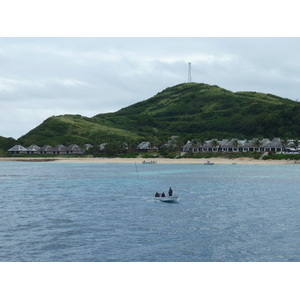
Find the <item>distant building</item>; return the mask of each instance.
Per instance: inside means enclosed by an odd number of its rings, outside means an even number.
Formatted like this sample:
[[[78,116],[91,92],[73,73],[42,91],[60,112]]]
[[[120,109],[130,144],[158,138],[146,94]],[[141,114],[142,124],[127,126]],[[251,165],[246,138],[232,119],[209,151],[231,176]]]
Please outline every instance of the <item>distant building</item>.
[[[38,154],[53,154],[53,147],[49,145],[44,145],[44,146],[40,148],[38,152],[40,153]]]
[[[10,152],[10,154],[16,154],[25,153],[23,154],[27,153],[27,148],[26,148],[21,145],[15,145],[15,146],[9,149],[8,152]]]
[[[63,145],[58,145],[52,149],[54,155],[55,154],[66,154],[67,148]]]
[[[90,144],[85,144],[84,147],[85,150],[88,150],[94,146]]]
[[[100,151],[104,151],[105,147],[107,144],[108,143],[102,143],[102,145],[101,143],[99,147]]]
[[[36,145],[32,145],[27,148],[27,153],[30,154],[38,154],[38,152],[40,148],[40,147]]]
[[[145,141],[141,143],[136,147],[137,152],[155,152],[159,149],[155,146],[151,146],[150,142],[149,141]]]
[[[84,154],[85,151],[76,144],[73,144],[68,147],[66,147],[66,154]]]

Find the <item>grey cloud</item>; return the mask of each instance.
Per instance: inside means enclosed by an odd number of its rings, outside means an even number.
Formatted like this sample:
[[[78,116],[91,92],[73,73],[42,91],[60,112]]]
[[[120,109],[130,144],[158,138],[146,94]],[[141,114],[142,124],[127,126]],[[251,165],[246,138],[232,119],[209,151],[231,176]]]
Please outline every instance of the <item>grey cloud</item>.
[[[300,80],[299,68],[300,56],[300,38],[0,38],[0,135],[18,138],[39,124],[46,118],[52,115],[73,113],[91,116],[101,113],[115,111],[129,105],[149,98],[167,87],[187,81],[188,62],[192,62],[192,81],[214,84],[233,91],[253,91],[270,93],[295,100],[299,97],[298,84]],[[14,125],[18,118],[18,126]]]

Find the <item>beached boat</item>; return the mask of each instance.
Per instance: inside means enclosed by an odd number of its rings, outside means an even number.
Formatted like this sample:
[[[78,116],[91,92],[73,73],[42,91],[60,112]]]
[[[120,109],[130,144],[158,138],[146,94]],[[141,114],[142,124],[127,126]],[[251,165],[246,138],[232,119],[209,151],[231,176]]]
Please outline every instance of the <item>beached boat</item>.
[[[179,200],[179,195],[171,195],[173,196],[158,197],[154,197],[155,200],[159,200],[163,202],[178,202]]]
[[[155,164],[158,162],[156,161],[144,161],[141,163],[146,164]]]
[[[208,161],[203,164],[205,165],[213,165],[215,164],[209,161]]]

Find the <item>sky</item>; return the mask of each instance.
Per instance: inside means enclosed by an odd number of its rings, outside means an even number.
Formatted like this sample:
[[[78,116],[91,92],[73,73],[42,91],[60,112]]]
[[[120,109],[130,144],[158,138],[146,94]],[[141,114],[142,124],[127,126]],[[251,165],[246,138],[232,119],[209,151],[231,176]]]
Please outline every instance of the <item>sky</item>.
[[[159,10],[154,6],[141,6],[139,1],[118,2],[113,0],[104,7],[100,5],[96,10],[95,1],[87,0],[85,7],[81,6],[79,1],[52,1],[53,5],[44,6],[42,1],[31,1],[26,2],[18,1],[18,13],[15,9],[16,3],[8,3],[6,9],[0,12],[0,136],[19,138],[51,116],[66,114],[78,114],[89,117],[102,113],[112,112],[149,98],[169,87],[188,81],[188,63],[191,62],[193,82],[215,85],[233,91],[252,91],[269,93],[294,100],[300,99],[300,92],[298,88],[300,80],[300,40],[290,26],[287,31],[292,33],[287,36],[282,23],[278,23],[278,13],[284,21],[285,9],[272,2],[272,12],[267,23],[262,2],[258,11],[254,5],[247,7],[247,15],[230,10],[225,15],[224,11],[230,3],[234,3],[237,9],[240,2],[227,1],[225,7],[224,2],[214,1],[204,5],[195,10],[189,7],[196,1],[187,1],[185,7],[178,1],[172,1],[172,9],[162,1],[155,0],[151,3],[160,4]],[[285,23],[293,26],[296,21],[297,11],[288,6],[288,10],[291,15]],[[130,15],[124,11],[131,7],[136,7]],[[215,4],[219,4],[220,10],[215,9]],[[212,19],[207,12],[214,12]],[[253,32],[254,24],[258,25]],[[59,3],[59,9],[54,5]],[[267,3],[265,10],[269,10]]]
[[[188,81],[188,63],[191,62],[192,82],[212,84],[233,91],[252,91],[269,93],[294,100],[300,99],[300,38],[284,38],[196,37],[157,37],[84,37],[80,38],[72,37],[15,37],[1,37],[0,42],[0,136],[18,138],[37,126],[50,116],[66,114],[78,114],[89,117],[101,113],[114,112],[122,108],[147,99],[166,88]]]

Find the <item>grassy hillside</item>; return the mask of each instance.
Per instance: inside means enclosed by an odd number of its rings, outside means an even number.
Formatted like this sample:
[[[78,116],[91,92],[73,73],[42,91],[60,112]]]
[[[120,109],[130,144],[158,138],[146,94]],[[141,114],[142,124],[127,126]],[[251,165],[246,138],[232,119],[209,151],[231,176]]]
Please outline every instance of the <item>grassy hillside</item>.
[[[98,122],[92,119],[78,115],[63,115],[61,116],[51,117],[46,120],[40,125],[23,136],[18,141],[19,143],[26,146],[33,144],[43,145],[47,144],[52,145],[62,144],[67,145],[74,143],[81,145],[88,143],[92,143],[99,144],[103,142],[103,140],[124,139],[138,139],[140,136],[125,130],[105,125]]]
[[[41,145],[48,144],[65,144],[75,143],[79,144],[90,143],[95,144],[112,140],[129,141],[136,141],[155,136],[167,138],[171,135],[178,135],[199,138],[228,138],[235,137],[239,138],[266,137],[270,138],[277,137],[300,137],[300,103],[273,95],[253,92],[238,92],[234,93],[220,87],[197,83],[184,83],[166,89],[147,100],[142,101],[113,113],[97,115],[91,118],[83,117],[79,115],[66,115],[49,118],[40,125],[19,139],[19,143],[26,145],[35,144]]]
[[[284,99],[270,94],[265,94],[253,92],[239,92],[235,93],[218,87],[205,84],[190,83],[186,84],[182,84],[166,89],[148,100],[143,101],[122,109],[111,115],[111,119],[114,120],[114,125],[124,128],[124,121],[127,120],[126,128],[129,130],[137,130],[140,132],[156,134],[157,131],[166,134],[192,134],[205,136],[208,138],[214,135],[225,137],[244,136],[244,137],[263,136],[267,137],[278,136],[300,136],[300,125],[298,121],[300,117],[300,103],[288,99]],[[101,121],[102,115],[98,115],[93,118]]]

